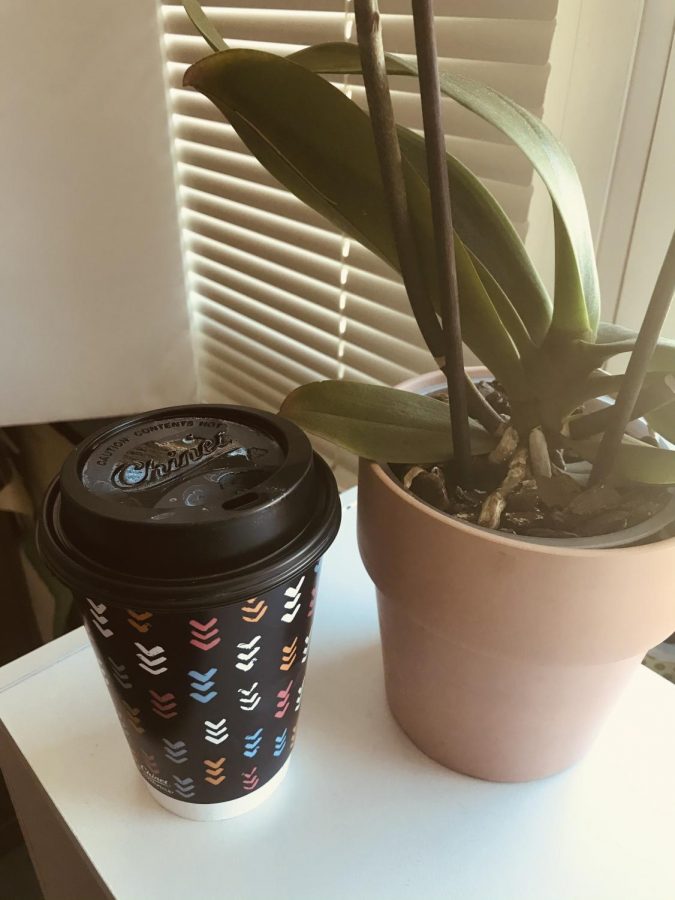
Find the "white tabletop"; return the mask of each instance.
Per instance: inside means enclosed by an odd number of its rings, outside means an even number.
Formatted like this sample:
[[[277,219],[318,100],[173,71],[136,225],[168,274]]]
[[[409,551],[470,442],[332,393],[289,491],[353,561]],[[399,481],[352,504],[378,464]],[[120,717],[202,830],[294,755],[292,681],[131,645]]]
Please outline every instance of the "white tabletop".
[[[637,900],[675,896],[675,827],[675,688],[642,667],[585,762],[549,780],[521,785],[495,785],[451,773],[420,754],[394,724],[385,704],[374,593],[357,556],[353,505],[346,509],[342,532],[325,561],[297,742],[288,778],[275,795],[257,810],[234,820],[200,824],[175,817],[155,804],[136,773],[94,657],[81,630],[0,672],[0,717],[108,888],[118,900],[176,900],[225,897],[234,900],[318,900],[428,898],[472,900]]]

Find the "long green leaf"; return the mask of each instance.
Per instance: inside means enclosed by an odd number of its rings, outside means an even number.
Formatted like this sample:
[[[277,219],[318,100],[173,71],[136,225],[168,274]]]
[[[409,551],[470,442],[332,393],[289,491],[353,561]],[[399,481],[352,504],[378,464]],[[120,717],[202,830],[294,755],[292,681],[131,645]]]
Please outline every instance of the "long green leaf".
[[[280,57],[259,51],[237,49],[211,55],[189,68],[184,77],[184,84],[200,90],[224,113],[244,142],[270,173],[304,202],[394,267],[398,267],[398,260],[392,231],[383,198],[381,181],[368,117],[341,92],[306,70]]]
[[[524,372],[517,350],[466,248],[460,239],[455,235],[455,255],[460,299],[462,331],[466,343],[506,387],[512,399],[525,399],[529,394]],[[492,368],[488,360],[495,360],[497,368]]]
[[[547,292],[518,234],[504,211],[492,194],[472,172],[448,152],[447,157],[448,172],[453,208],[453,222],[456,232],[472,255],[482,263],[512,303],[535,343],[541,343],[548,331],[552,315],[552,305]],[[401,152],[426,182],[426,153],[423,137],[406,128],[398,127]]]
[[[398,270],[398,259],[382,186],[369,117],[332,85],[305,68],[284,58],[253,50],[229,50],[205,58],[188,69],[184,83],[200,90],[225,114],[242,139],[267,170],[299,198]],[[518,356],[465,249],[457,250],[457,267],[464,341],[515,396],[523,393],[524,381]],[[428,188],[411,165],[404,159],[404,171],[411,215],[427,280],[427,287],[435,309],[439,308],[438,288],[435,276],[433,232]]]
[[[665,406],[648,414],[646,417],[648,423],[652,429],[672,443],[675,443],[675,401]]]
[[[637,339],[637,332],[619,325],[611,323],[600,323],[595,343],[580,341],[579,345],[588,361],[589,367],[602,365],[605,360],[620,354],[632,351]],[[648,367],[649,372],[675,373],[675,341],[660,337]]]
[[[195,0],[181,0],[188,16],[195,27],[212,49],[217,52],[227,49],[227,45],[215,27],[206,15],[200,3]]]
[[[636,442],[624,442],[619,449],[616,464],[613,470],[614,474],[623,480],[648,484],[675,485],[675,452],[665,449],[661,449]],[[599,442],[590,440],[582,441],[573,441],[567,441],[565,445],[573,449],[590,462],[594,460],[599,450]]]
[[[645,417],[649,420],[651,416],[656,415],[659,410],[667,408],[675,401],[675,394],[672,383],[673,376],[656,373],[651,373],[646,379],[634,406],[631,421]],[[571,437],[575,439],[583,439],[603,432],[611,424],[615,411],[613,404],[573,417],[569,420],[569,432]]]
[[[497,282],[490,271],[472,252],[468,251],[478,275],[491,301],[493,306],[519,353],[526,360],[535,351],[535,347],[527,330],[517,311],[502,288]]]
[[[594,335],[599,318],[600,294],[591,232],[583,190],[571,157],[541,121],[510,99],[489,87],[457,75],[441,74],[441,91],[495,126],[511,139],[528,158],[542,179],[551,197],[556,219],[556,266],[558,271],[552,328],[568,339]],[[309,47],[293,55],[294,60],[321,74],[360,73],[359,49],[353,45],[338,42]],[[418,75],[415,61],[387,54],[387,69],[391,75]]]
[[[280,413],[303,428],[363,457],[382,461],[428,463],[445,461],[452,458],[452,440],[447,406],[438,400],[391,388],[345,381],[323,381],[305,385],[292,392],[283,403]],[[472,451],[479,454],[489,452],[495,441],[480,427],[471,422]]]

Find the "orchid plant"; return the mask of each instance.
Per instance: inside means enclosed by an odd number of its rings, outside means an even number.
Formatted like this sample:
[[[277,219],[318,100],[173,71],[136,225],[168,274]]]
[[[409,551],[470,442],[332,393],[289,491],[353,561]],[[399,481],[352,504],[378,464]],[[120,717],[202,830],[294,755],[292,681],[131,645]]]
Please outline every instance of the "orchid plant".
[[[451,413],[435,399],[380,386],[344,381],[323,381],[302,386],[288,396],[280,411],[303,427],[366,458],[396,463],[435,464],[454,458],[460,463],[460,479],[470,484],[473,459],[486,454],[545,479],[552,477],[551,458],[562,447],[594,463],[592,483],[618,480],[666,485],[675,484],[675,452],[627,436],[626,425],[637,417],[652,417],[661,433],[675,436],[675,342],[658,338],[675,286],[675,240],[671,242],[640,333],[600,320],[600,291],[588,214],[581,184],[570,155],[540,120],[499,91],[458,75],[440,74],[436,64],[431,0],[413,0],[417,60],[384,52],[376,0],[354,0],[359,45],[342,42],[313,45],[285,57],[257,50],[229,48],[195,0],[184,0],[187,13],[214,52],[187,69],[183,83],[200,91],[220,109],[251,152],[280,183],[344,233],[366,247],[402,276],[414,314],[428,348],[447,378]],[[510,220],[492,194],[470,170],[445,150],[440,122],[440,94],[454,100],[501,131],[527,157],[546,187],[552,204],[555,251],[555,285],[551,298]],[[425,137],[394,122],[387,80],[392,75],[419,79]],[[503,387],[511,410],[507,421],[495,412],[462,372],[461,343],[465,343]],[[324,77],[363,74],[370,116]],[[609,374],[602,368],[609,358],[631,353],[625,375]],[[589,400],[614,397],[617,401],[589,410]]]

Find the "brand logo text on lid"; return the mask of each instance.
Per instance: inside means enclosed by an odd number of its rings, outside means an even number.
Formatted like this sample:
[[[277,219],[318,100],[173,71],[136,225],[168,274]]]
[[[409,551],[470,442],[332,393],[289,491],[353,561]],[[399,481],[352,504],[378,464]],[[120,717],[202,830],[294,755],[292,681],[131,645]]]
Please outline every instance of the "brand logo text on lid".
[[[160,463],[151,457],[143,461],[121,464],[112,469],[111,480],[115,486],[122,489],[143,489],[171,479],[183,470],[235,444],[225,431],[220,431],[212,438],[199,438],[190,434],[185,437],[185,441],[195,441],[194,445],[181,450],[171,450],[166,453],[166,459]]]

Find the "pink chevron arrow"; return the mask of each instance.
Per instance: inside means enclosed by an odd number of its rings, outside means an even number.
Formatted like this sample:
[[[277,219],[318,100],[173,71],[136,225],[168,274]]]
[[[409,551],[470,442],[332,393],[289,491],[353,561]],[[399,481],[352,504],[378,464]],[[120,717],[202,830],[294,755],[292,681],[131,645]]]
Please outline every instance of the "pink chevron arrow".
[[[275,713],[275,718],[283,718],[287,712],[290,706],[290,695],[293,682],[291,679],[286,689],[278,692],[277,695],[278,700],[277,705],[277,710]]]
[[[242,773],[243,785],[243,789],[246,791],[254,790],[258,786],[260,778],[257,774],[257,765],[249,772]]]
[[[217,619],[214,617],[205,623],[192,619],[189,624],[192,628],[191,633],[192,637],[190,644],[203,651],[207,651],[218,645],[222,641],[218,634]]]
[[[175,697],[172,693],[166,693],[161,695],[154,691],[150,690],[152,708],[154,713],[165,719],[171,719],[177,715]]]

